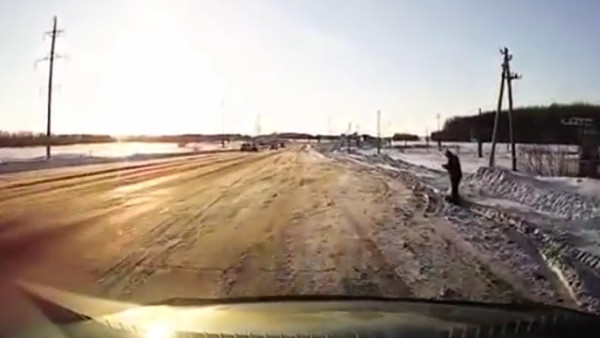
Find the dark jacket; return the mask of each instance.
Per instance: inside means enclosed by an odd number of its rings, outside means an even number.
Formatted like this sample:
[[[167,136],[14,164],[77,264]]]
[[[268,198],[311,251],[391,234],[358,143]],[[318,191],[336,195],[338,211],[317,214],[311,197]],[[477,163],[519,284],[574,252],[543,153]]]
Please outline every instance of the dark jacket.
[[[446,150],[445,155],[448,161],[446,164],[442,165],[442,167],[446,169],[449,173],[452,179],[460,180],[462,177],[462,172],[459,158],[455,154],[448,150]]]

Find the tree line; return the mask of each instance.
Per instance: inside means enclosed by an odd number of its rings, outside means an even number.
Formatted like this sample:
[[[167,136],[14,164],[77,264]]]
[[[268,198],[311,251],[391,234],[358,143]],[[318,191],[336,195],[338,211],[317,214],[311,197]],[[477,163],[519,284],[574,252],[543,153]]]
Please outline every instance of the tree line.
[[[595,130],[600,130],[600,106],[583,103],[574,104],[552,104],[548,106],[534,106],[517,108],[513,109],[513,133],[516,143],[541,143],[578,144],[581,128],[564,125],[561,120],[576,117],[593,119],[592,125]],[[431,133],[432,140],[436,140],[460,142],[467,142],[479,139],[485,142],[491,141],[496,111],[487,111],[469,116],[457,116],[447,119],[441,131]],[[509,142],[509,136],[508,111],[500,112],[497,134],[497,142]]]
[[[285,133],[277,133],[254,136],[239,134],[191,134],[169,135],[140,135],[115,137],[110,135],[84,134],[55,134],[50,137],[50,144],[54,146],[78,144],[101,143],[107,143],[120,141],[139,142],[191,143],[231,141],[248,141],[253,139],[272,138],[287,139],[324,140],[336,140],[340,138],[340,135],[317,135],[302,133],[287,132]],[[48,140],[45,134],[25,131],[19,132],[0,131],[0,147],[20,147],[45,146]],[[410,141],[419,139],[416,135],[398,133],[393,136],[393,140],[397,141],[406,140]],[[367,139],[376,137],[366,134],[354,135]]]
[[[0,131],[0,147],[25,147],[46,145],[48,140],[45,134],[30,132],[16,132]],[[65,145],[87,143],[103,143],[116,141],[112,136],[108,135],[76,134],[63,134],[59,135],[52,135],[50,138],[50,145]]]

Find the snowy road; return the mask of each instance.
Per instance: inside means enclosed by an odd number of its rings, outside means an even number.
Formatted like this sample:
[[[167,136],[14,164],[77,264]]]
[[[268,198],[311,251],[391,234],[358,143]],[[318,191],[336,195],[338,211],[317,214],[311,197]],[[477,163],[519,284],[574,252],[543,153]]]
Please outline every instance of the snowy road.
[[[517,277],[504,274],[474,253],[472,248],[445,219],[428,213],[428,198],[411,181],[347,161],[330,158],[308,147],[299,145],[284,150],[255,153],[223,153],[139,163],[135,165],[107,165],[5,175],[0,179],[0,268],[4,277],[18,278],[90,295],[140,302],[148,302],[175,297],[216,297],[285,294],[338,294],[407,297],[450,298],[492,301],[512,301],[527,298],[543,300],[529,293],[526,283]]]

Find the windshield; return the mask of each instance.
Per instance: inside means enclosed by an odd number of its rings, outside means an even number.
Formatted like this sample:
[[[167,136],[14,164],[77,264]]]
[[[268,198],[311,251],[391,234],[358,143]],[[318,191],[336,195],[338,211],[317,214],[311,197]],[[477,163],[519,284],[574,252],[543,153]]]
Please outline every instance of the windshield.
[[[559,2],[403,1],[96,1],[29,1],[0,4],[0,243],[1,286],[22,280],[97,298],[148,304],[176,298],[225,298],[292,295],[332,295],[473,301],[493,303],[539,302],[595,313],[598,309],[600,264],[598,155],[599,71],[593,66],[600,52],[587,33],[600,28],[592,14],[600,11],[600,4]],[[0,300],[3,315],[13,310]]]

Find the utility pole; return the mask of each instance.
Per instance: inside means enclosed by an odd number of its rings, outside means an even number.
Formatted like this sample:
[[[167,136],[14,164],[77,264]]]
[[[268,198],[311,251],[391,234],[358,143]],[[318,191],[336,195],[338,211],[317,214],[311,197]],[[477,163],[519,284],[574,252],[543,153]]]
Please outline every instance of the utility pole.
[[[255,126],[255,132],[256,134],[254,138],[254,143],[256,143],[258,138],[259,138],[261,131],[261,126],[260,113],[258,113],[256,117]]]
[[[377,150],[378,156],[381,152],[381,128],[380,123],[381,117],[381,113],[378,109],[377,114]]]
[[[352,134],[351,136],[352,130],[352,123],[350,122],[348,123],[347,136],[347,149],[349,153],[351,148],[351,144]]]
[[[437,117],[437,134],[438,150],[441,151],[442,149],[441,136],[441,132],[440,121],[441,115],[438,113],[436,117]]]
[[[63,30],[57,30],[57,18],[55,15],[53,18],[53,27],[51,31],[45,33],[45,35],[51,36],[51,41],[50,54],[44,58],[36,61],[36,62],[48,60],[49,62],[48,92],[47,103],[47,115],[46,138],[46,158],[49,159],[51,158],[51,120],[52,100],[53,74],[54,62],[55,58],[60,58],[61,56],[55,53],[55,47],[56,37],[64,32]]]
[[[510,62],[512,59],[513,55],[509,53],[509,49],[505,47],[503,53],[504,57],[504,61],[506,65],[505,71],[505,75],[507,83],[508,95],[508,108],[509,130],[509,136],[511,144],[511,148],[512,170],[515,171],[517,170],[516,161],[516,153],[514,136],[513,129],[513,107],[512,84],[513,80],[522,78],[520,74],[512,73],[510,69]]]
[[[495,114],[493,130],[492,135],[492,142],[489,161],[489,167],[493,167],[495,163],[495,151],[497,136],[499,117],[502,107],[502,101],[504,90],[504,63],[502,66],[501,82],[498,101],[496,114]]]
[[[481,158],[483,157],[482,146],[482,136],[483,134],[481,126],[481,118],[482,112],[480,107],[479,109],[479,123],[476,125],[478,126],[477,131],[478,152],[478,157]]]
[[[521,75],[510,72],[510,60],[512,60],[512,56],[507,47],[505,47],[499,51],[503,56],[500,91],[498,101],[498,105],[495,117],[492,138],[492,145],[490,155],[489,166],[492,167],[495,163],[495,149],[497,138],[499,118],[502,108],[502,103],[505,81],[507,84],[508,89],[509,111],[508,115],[509,125],[509,141],[511,144],[512,171],[516,171],[516,155],[515,144],[513,134],[512,111],[513,111],[512,88],[512,80],[521,78]]]
[[[225,128],[225,115],[224,98],[222,98],[221,101],[221,125],[222,129],[221,136],[221,142],[222,148],[225,148],[226,143]]]

